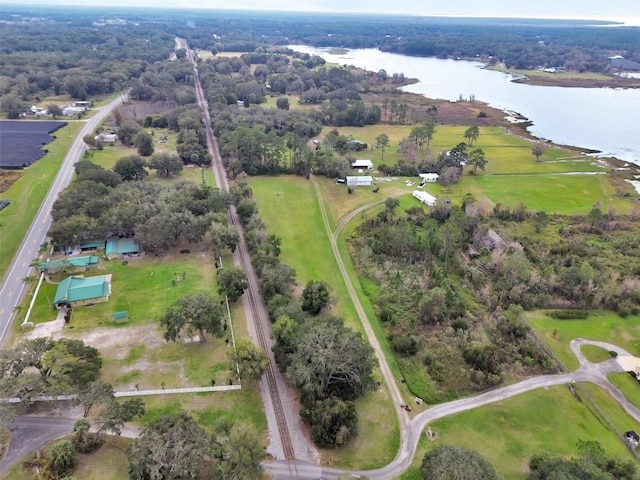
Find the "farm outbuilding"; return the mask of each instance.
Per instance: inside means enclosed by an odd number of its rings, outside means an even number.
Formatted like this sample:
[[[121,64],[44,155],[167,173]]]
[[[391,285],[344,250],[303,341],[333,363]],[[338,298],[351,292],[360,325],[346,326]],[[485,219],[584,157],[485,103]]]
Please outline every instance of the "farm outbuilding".
[[[426,192],[418,190],[414,190],[412,193],[413,197],[420,201],[421,203],[426,205],[429,206],[435,206],[437,202],[437,198],[434,196]]]
[[[359,159],[361,160],[356,160],[351,164],[351,168],[354,169],[361,169],[372,170],[373,168],[373,163],[371,160],[365,159]]]
[[[438,181],[439,175],[440,174],[434,173],[420,173],[419,176],[420,177],[422,181],[429,183],[434,183]]]
[[[346,181],[347,185],[351,187],[366,186],[373,186],[373,177],[369,176],[347,176]]]
[[[70,276],[58,284],[53,303],[58,307],[66,305],[73,307],[84,305],[107,302],[111,293],[111,274],[91,277],[77,276]]]
[[[83,271],[90,267],[99,265],[99,258],[96,256],[81,256],[77,257],[70,257],[43,262],[39,264],[39,269],[44,272],[51,273],[59,272],[67,270]]]
[[[123,255],[126,256],[138,255],[140,251],[140,245],[134,238],[114,238],[112,239],[107,239],[105,243],[105,256],[110,260]]]

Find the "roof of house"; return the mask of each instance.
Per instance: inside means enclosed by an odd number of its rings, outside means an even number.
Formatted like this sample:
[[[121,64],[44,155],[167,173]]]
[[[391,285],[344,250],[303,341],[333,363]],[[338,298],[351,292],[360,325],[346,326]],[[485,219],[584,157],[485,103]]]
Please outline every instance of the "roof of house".
[[[419,175],[418,176],[423,179],[436,179],[436,181],[439,177],[439,174],[437,173],[419,173]]]
[[[79,301],[104,297],[109,294],[110,275],[103,275],[101,276],[88,277],[78,276],[69,276],[59,284],[54,299],[54,304]]]
[[[97,248],[105,247],[104,246],[104,240],[98,240],[96,241],[86,241],[82,242],[79,246],[80,249]]]
[[[437,202],[437,198],[427,192],[419,190],[414,190],[412,193],[413,197],[419,200],[420,202],[430,204],[434,204]]]
[[[348,185],[357,184],[372,184],[373,182],[373,177],[371,176],[346,176],[346,181]]]
[[[58,259],[46,262],[40,263],[39,266],[40,270],[45,270],[57,268],[74,267],[85,267],[91,265],[97,265],[99,262],[99,258],[96,256],[80,256],[78,257],[71,257],[62,259]]]
[[[365,159],[360,159],[354,161],[351,166],[354,168],[365,167],[373,167],[373,163],[371,160]]]
[[[114,239],[109,239],[106,241],[105,254],[107,255],[114,254],[118,254],[137,253],[139,250],[139,244],[135,239],[131,238],[119,238]]]

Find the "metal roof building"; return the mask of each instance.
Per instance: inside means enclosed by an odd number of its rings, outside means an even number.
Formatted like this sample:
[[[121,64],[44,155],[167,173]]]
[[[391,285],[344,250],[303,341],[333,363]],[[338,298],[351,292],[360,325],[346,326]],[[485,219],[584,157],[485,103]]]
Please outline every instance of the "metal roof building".
[[[102,303],[107,301],[111,293],[111,274],[91,277],[77,276],[72,276],[68,277],[59,284],[55,295],[53,303],[57,306],[68,304],[73,307],[93,303]]]
[[[352,187],[361,186],[373,186],[373,176],[347,176],[346,181],[347,185]]]
[[[99,257],[95,256],[79,256],[53,260],[40,263],[38,268],[42,271],[58,271],[66,269],[85,269],[90,266],[94,266],[99,264]]]
[[[417,199],[423,204],[430,206],[435,206],[437,202],[437,198],[434,196],[426,192],[418,190],[414,190],[412,193],[413,197]]]
[[[140,249],[139,243],[134,238],[115,238],[106,240],[105,247],[105,254],[107,258],[112,259],[120,255],[134,255],[139,253]]]
[[[356,160],[351,164],[351,168],[356,169],[363,169],[372,170],[373,168],[373,164],[371,160],[365,159],[359,159],[361,160]]]

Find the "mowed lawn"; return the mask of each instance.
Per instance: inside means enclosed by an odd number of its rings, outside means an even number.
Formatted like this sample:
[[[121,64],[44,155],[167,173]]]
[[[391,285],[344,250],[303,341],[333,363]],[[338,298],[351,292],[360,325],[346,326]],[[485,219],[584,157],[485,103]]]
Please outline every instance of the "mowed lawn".
[[[630,402],[636,406],[636,408],[640,409],[640,383],[632,375],[627,372],[619,372],[608,375],[609,381],[621,391]]]
[[[601,167],[593,164],[593,159],[585,156],[578,156],[573,152],[560,148],[547,146],[538,163],[531,152],[532,141],[506,133],[502,127],[480,127],[480,136],[469,149],[483,148],[488,162],[485,168],[487,174],[517,174],[603,171]],[[381,164],[395,165],[401,157],[397,150],[400,141],[408,137],[413,127],[412,125],[384,125],[380,124],[366,127],[341,127],[337,129],[340,134],[353,137],[368,144],[368,150],[353,153],[354,157],[371,159],[376,167]],[[435,158],[439,152],[448,151],[461,142],[467,142],[463,135],[468,126],[437,125],[430,147],[431,153]],[[389,144],[384,153],[375,148],[376,137],[383,133],[389,137]],[[334,127],[325,127],[321,135],[326,135]]]
[[[421,436],[418,451],[410,469],[400,477],[404,480],[419,480],[419,466],[425,453],[440,445],[457,445],[476,451],[486,458],[506,480],[524,480],[528,472],[528,462],[532,455],[539,453],[547,453],[554,456],[578,456],[577,440],[598,440],[608,453],[626,461],[634,459],[622,442],[595,417],[585,402],[579,402],[570,393],[566,386],[557,386],[546,389],[540,389],[434,422],[430,426],[438,438],[434,441],[428,440],[425,435]],[[638,423],[625,413],[608,409],[606,413],[615,425],[622,424],[638,429]],[[595,400],[603,399],[607,392],[594,390],[588,387]]]
[[[3,277],[25,236],[60,167],[66,153],[82,124],[75,122],[70,122],[68,126],[61,129],[55,133],[56,139],[45,147],[49,152],[24,170],[24,175],[4,192],[0,194],[2,199],[10,200],[11,204],[0,211],[0,278]]]
[[[575,338],[580,338],[611,343],[627,350],[633,355],[640,355],[640,316],[630,316],[626,318],[622,318],[611,312],[592,312],[586,320],[561,320],[550,318],[542,312],[537,311],[527,313],[527,319],[529,324],[540,338],[545,342],[555,355],[570,371],[576,369],[579,365],[569,346],[570,341]]]

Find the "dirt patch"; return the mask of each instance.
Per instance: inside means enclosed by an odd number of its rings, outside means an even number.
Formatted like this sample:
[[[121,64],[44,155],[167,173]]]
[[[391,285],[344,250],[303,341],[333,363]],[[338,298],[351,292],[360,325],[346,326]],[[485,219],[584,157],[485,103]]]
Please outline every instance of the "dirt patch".
[[[106,350],[111,350],[115,352],[114,357],[120,360],[126,357],[131,347],[138,345],[144,345],[150,349],[158,347],[165,343],[165,341],[155,325],[144,325],[146,326],[117,328],[99,327],[94,328],[90,331],[80,332],[74,332],[70,330],[65,330],[54,335],[55,338],[64,337],[69,337],[81,339],[87,344],[101,351]]]
[[[19,171],[0,170],[0,193],[5,192],[12,184],[16,182],[22,177],[24,173]]]

